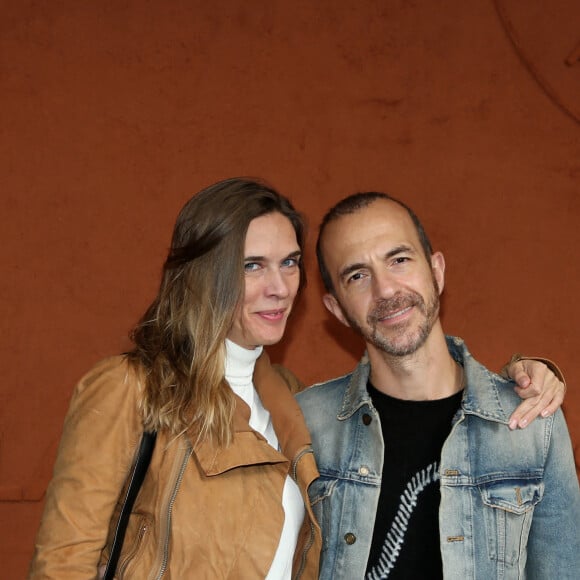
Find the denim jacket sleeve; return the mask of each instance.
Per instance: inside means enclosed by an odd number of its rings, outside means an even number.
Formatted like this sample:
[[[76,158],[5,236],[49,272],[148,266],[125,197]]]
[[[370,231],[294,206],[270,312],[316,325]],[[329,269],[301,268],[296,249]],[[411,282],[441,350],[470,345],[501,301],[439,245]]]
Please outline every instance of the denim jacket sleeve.
[[[535,509],[528,541],[526,572],[529,579],[544,580],[548,578],[557,578],[561,580],[577,580],[580,569],[580,494],[571,447],[570,439],[562,411],[560,409],[553,417],[551,436],[546,438],[546,458],[544,476],[544,496]]]

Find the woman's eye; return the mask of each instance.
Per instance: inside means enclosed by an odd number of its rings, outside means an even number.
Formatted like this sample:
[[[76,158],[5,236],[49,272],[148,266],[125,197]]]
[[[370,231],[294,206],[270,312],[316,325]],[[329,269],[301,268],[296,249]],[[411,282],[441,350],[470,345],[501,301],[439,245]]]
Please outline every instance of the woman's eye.
[[[257,270],[261,267],[259,263],[255,262],[247,262],[249,263],[245,263],[244,268],[245,272],[252,272]]]
[[[282,263],[282,267],[286,267],[286,268],[290,267],[294,267],[299,265],[299,259],[297,258],[286,258]]]

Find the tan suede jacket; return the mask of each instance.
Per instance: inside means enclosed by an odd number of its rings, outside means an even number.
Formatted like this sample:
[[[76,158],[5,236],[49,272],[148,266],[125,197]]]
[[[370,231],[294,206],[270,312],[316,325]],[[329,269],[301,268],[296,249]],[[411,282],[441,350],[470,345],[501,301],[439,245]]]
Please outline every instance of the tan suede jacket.
[[[250,408],[239,398],[237,402],[234,443],[223,450],[205,443],[193,447],[188,435],[172,438],[159,432],[151,463],[131,516],[117,570],[117,578],[146,579],[264,579],[277,549],[283,524],[282,491],[288,472],[297,481],[305,503],[306,513],[294,559],[293,578],[317,579],[321,540],[320,529],[311,511],[307,489],[318,473],[310,445],[311,441],[301,412],[291,392],[299,385],[288,371],[274,369],[264,353],[256,363],[254,383],[264,405],[270,411],[281,449],[277,451],[248,426]],[[53,478],[47,490],[46,502],[30,571],[30,579],[94,579],[107,560],[109,527],[142,433],[139,409],[140,382],[123,357],[115,357],[99,363],[77,386],[66,418]]]

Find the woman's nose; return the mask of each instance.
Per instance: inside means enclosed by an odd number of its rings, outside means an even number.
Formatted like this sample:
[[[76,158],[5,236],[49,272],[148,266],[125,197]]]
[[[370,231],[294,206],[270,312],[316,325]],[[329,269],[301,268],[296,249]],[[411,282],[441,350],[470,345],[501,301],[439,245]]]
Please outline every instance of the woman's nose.
[[[288,296],[290,292],[289,285],[282,272],[278,270],[271,270],[268,275],[267,287],[267,291],[269,295],[273,295],[284,298]]]

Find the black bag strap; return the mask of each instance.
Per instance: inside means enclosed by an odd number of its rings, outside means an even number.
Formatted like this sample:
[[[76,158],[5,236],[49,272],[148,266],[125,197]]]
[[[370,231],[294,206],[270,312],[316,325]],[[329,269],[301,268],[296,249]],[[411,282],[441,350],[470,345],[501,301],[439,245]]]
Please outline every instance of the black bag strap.
[[[103,580],[113,580],[115,574],[123,543],[129,518],[133,505],[141,487],[151,460],[155,444],[157,433],[145,431],[142,436],[139,448],[137,454],[129,479],[129,484],[127,488],[123,504],[116,527],[110,552],[110,556],[104,573]]]

